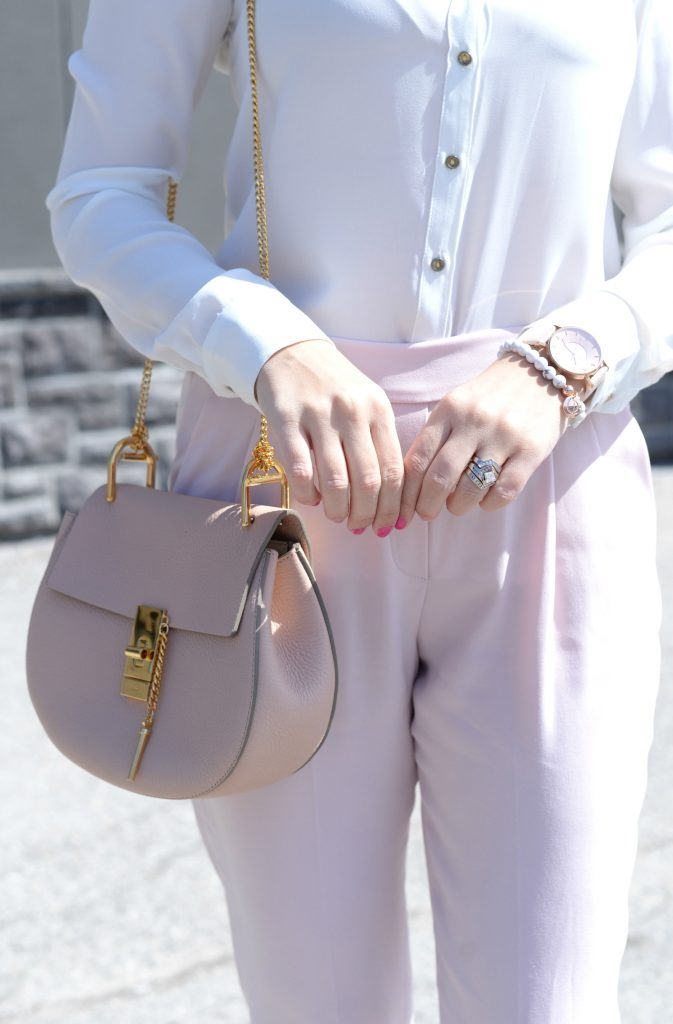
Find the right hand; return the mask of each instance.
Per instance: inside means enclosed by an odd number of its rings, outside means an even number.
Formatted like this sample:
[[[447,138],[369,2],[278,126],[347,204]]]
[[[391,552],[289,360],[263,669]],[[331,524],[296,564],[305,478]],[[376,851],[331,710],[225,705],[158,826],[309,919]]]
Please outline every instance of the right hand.
[[[384,390],[359,370],[327,339],[312,339],[293,344],[277,351],[264,363],[256,379],[255,396],[268,420],[270,433],[286,470],[293,497],[302,504],[317,505],[322,500],[326,517],[335,522],[347,521],[348,529],[355,530],[372,526],[375,531],[393,527],[398,519],[404,478],[404,465],[392,407]],[[317,477],[315,481],[311,450],[315,458]]]

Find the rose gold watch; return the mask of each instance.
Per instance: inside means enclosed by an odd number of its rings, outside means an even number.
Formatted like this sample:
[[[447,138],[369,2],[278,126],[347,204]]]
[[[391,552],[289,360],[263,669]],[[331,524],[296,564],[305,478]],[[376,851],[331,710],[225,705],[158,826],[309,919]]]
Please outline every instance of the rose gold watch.
[[[566,327],[554,325],[554,332],[543,342],[530,342],[531,347],[543,354],[558,371],[568,378],[584,400],[594,391],[609,369],[602,357],[602,351],[596,338],[584,329],[572,326]]]

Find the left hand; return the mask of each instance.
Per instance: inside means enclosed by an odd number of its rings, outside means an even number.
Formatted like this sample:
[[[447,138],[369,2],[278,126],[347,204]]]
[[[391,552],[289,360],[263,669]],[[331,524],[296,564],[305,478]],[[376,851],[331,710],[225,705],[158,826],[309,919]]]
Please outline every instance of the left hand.
[[[462,515],[475,509],[494,510],[501,508],[516,498],[534,471],[551,451],[568,426],[560,392],[544,379],[540,373],[517,356],[511,354],[492,363],[479,375],[454,389],[437,402],[424,426],[411,444],[404,458],[405,478],[399,514],[409,523],[415,512],[424,520],[436,518],[444,505],[454,515]],[[484,459],[493,458],[503,469],[496,483],[482,491],[463,473],[474,455]]]

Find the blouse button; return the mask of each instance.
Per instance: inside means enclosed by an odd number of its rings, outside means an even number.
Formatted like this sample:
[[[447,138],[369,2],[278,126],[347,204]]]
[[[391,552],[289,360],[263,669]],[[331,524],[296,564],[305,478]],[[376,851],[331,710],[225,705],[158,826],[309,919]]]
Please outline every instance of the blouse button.
[[[458,55],[458,59],[459,63],[463,66],[467,66],[472,63],[472,58],[471,54],[467,51],[460,51]]]
[[[432,260],[430,265],[433,270],[438,272],[444,269],[446,264],[444,259],[440,257],[434,257]]]
[[[454,169],[458,167],[460,163],[459,157],[452,155],[448,155],[445,159],[444,163],[446,167],[450,169]]]

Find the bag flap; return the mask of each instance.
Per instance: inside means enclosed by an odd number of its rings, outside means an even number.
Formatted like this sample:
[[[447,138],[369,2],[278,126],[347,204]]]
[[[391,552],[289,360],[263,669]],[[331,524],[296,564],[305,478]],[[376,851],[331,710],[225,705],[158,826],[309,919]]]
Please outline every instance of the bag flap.
[[[118,483],[114,502],[106,502],[106,484],[95,490],[80,508],[45,579],[47,587],[84,602],[133,619],[140,603],[167,609],[172,627],[226,637],[237,633],[253,575],[268,541],[274,537],[300,543],[310,561],[310,551],[303,524],[296,511],[253,504],[254,522],[247,528],[241,526],[241,505],[126,483]]]

